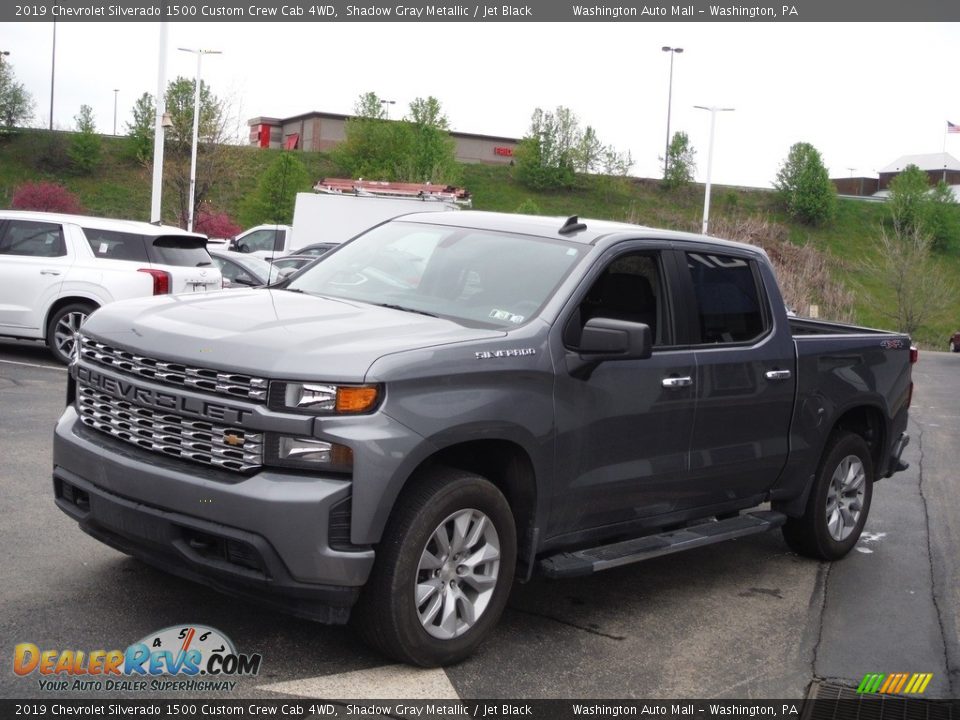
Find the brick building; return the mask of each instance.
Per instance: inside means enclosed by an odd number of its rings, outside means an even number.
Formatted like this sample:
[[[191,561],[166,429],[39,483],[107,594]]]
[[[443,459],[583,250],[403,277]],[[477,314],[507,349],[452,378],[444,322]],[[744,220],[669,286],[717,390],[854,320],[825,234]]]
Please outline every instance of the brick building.
[[[250,128],[249,141],[251,145],[261,147],[295,149],[311,151],[328,151],[345,139],[345,123],[353,116],[333,113],[315,111],[287,118],[257,117],[247,121]],[[520,139],[451,131],[450,134],[455,143],[455,153],[457,161],[471,163],[509,164]]]

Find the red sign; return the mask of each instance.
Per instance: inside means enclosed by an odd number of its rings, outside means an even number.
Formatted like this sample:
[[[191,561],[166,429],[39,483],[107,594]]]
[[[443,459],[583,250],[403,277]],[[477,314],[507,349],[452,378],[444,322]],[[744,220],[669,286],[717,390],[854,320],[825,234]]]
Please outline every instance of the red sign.
[[[494,146],[494,153],[499,156],[504,156],[513,157],[513,148],[508,146]]]

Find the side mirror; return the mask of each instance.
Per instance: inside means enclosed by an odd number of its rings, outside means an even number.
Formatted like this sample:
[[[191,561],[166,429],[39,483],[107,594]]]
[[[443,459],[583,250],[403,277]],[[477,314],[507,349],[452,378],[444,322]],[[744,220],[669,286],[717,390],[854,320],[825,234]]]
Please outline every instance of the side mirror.
[[[577,351],[567,353],[567,366],[571,375],[583,380],[588,380],[594,370],[600,363],[608,361],[648,359],[651,355],[653,342],[650,327],[645,324],[609,318],[598,317],[588,320],[583,329]]]
[[[615,360],[646,359],[652,355],[652,340],[649,325],[610,318],[599,317],[588,320],[583,329],[579,345],[579,352],[582,359],[587,361],[596,362]]]

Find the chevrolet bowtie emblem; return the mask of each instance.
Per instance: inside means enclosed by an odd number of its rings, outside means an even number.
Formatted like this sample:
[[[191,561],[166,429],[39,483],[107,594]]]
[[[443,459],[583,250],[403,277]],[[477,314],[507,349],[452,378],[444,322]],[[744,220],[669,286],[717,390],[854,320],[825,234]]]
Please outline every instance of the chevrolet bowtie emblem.
[[[231,433],[227,433],[222,437],[223,442],[231,446],[242,446],[245,442],[244,438],[238,435]]]

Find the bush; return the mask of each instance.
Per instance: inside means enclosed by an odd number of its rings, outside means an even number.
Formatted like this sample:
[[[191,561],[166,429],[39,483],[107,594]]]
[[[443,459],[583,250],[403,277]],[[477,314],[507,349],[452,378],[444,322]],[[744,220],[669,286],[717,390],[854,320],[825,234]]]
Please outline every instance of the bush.
[[[224,212],[215,211],[202,209],[198,214],[195,220],[194,227],[195,231],[206,235],[210,238],[229,238],[236,235],[243,229]]]
[[[837,208],[836,190],[823,163],[820,153],[809,143],[799,142],[791,147],[787,158],[778,173],[774,186],[779,192],[781,199],[790,215],[800,222],[810,225],[819,225],[827,223],[835,216]]]
[[[68,153],[76,171],[81,174],[89,175],[95,170],[101,161],[102,151],[101,138],[96,132],[92,108],[88,105],[82,105],[79,114],[75,117],[78,132],[73,136]]]
[[[11,204],[12,209],[80,214],[84,211],[77,197],[63,186],[52,182],[41,181],[34,183],[26,183],[18,187],[14,192]]]

